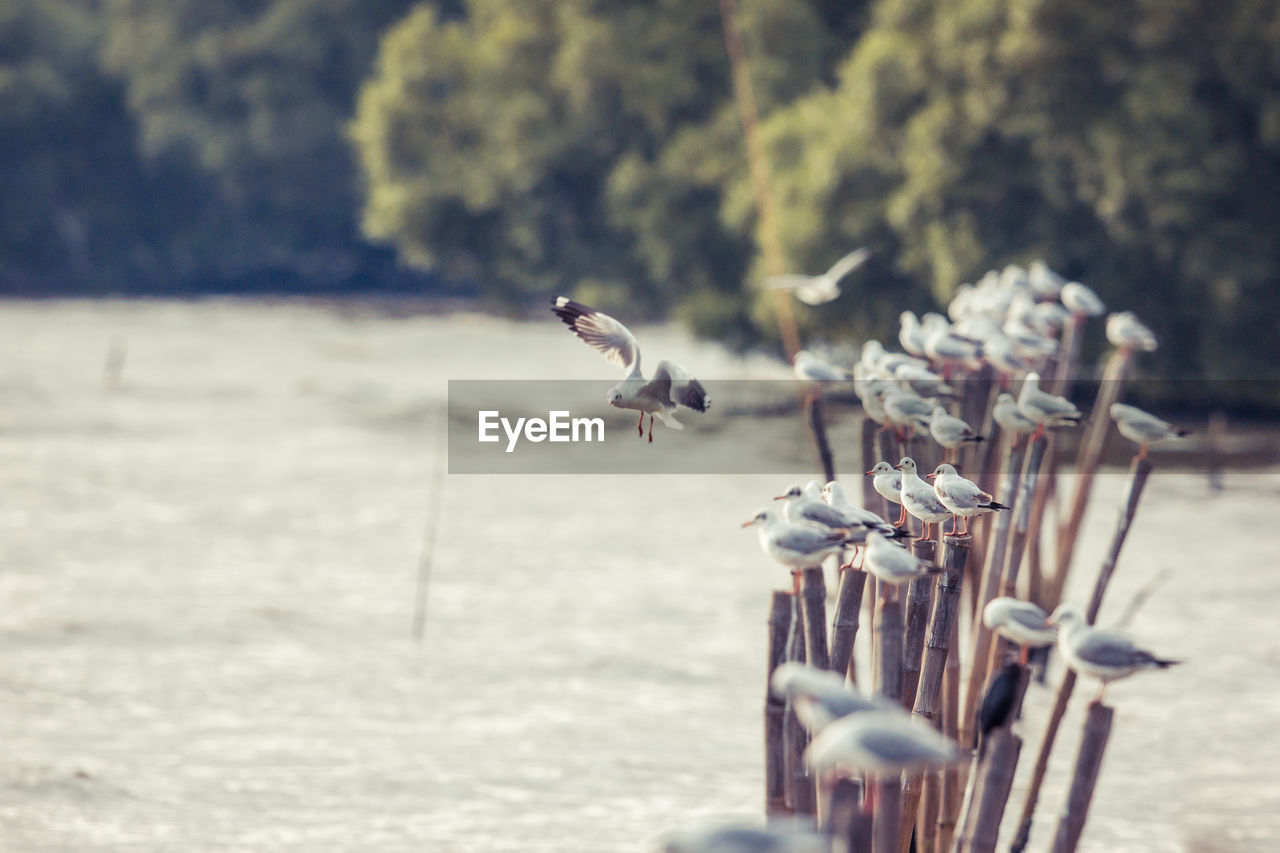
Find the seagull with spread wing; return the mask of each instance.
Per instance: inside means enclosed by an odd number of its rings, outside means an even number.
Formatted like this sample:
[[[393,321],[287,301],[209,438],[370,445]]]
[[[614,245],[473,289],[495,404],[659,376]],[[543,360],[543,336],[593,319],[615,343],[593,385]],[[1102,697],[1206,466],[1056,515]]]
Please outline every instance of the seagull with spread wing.
[[[764,281],[764,288],[772,290],[791,290],[799,301],[814,306],[830,302],[839,297],[841,292],[839,282],[846,276],[865,263],[872,253],[866,248],[859,248],[839,259],[824,273],[818,275],[788,274],[771,276]]]
[[[554,298],[552,310],[578,337],[626,372],[626,377],[609,391],[607,401],[611,406],[639,411],[638,434],[644,436],[643,422],[646,412],[650,417],[648,439],[652,444],[653,419],[655,415],[670,428],[683,430],[683,425],[674,418],[679,404],[702,413],[708,410],[711,400],[704,387],[682,366],[667,360],[659,360],[652,379],[646,379],[641,370],[641,354],[635,337],[622,323],[603,313],[563,296]]]

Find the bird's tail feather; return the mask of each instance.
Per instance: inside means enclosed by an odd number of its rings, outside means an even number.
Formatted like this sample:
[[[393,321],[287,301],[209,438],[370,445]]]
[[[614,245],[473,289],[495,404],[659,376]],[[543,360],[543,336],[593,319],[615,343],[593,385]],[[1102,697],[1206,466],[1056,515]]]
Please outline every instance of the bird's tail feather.
[[[685,427],[671,414],[659,410],[653,413],[669,428],[677,430],[681,430]]]

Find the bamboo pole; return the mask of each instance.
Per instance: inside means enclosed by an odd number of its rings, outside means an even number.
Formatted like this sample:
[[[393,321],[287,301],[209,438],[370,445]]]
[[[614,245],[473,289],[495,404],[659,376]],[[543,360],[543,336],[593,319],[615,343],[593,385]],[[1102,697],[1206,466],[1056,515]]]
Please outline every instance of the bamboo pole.
[[[901,605],[897,599],[892,585],[879,581],[877,585],[876,633],[878,654],[876,662],[878,691],[881,696],[893,702],[902,702],[902,659],[904,626]],[[876,853],[896,853],[901,809],[900,796],[900,773],[887,776],[874,778],[872,782],[876,787],[872,850]]]
[[[1064,812],[1059,823],[1052,853],[1074,853],[1082,833],[1093,793],[1098,779],[1105,750],[1111,730],[1114,713],[1113,709],[1098,702],[1092,702],[1088,709],[1083,735]]]
[[[1076,682],[1076,674],[1069,669],[1064,675],[1039,746],[1031,778],[1025,795],[1017,834],[1011,849],[1015,853],[1021,853],[1028,842],[1036,805],[1058,729]],[[1130,469],[1130,478],[1110,547],[1097,576],[1086,615],[1087,622],[1091,624],[1095,621],[1105,592],[1116,567],[1119,555],[1130,528],[1151,469],[1150,461],[1135,457]]]
[[[862,786],[850,779],[842,778],[836,782],[831,792],[829,811],[829,834],[831,838],[831,853],[864,853],[871,848],[872,824],[871,816],[862,806]]]
[[[937,771],[940,782],[940,805],[939,809],[937,851],[950,851],[961,804],[961,772],[959,767],[952,765]],[[958,739],[958,717],[960,710],[960,672],[957,654],[948,656],[944,670],[943,735],[954,740]],[[952,647],[958,649],[958,626],[953,626]]]
[[[860,622],[860,614],[868,577],[863,570],[848,568],[841,569],[832,627],[829,665],[831,670],[838,673],[848,673],[851,682],[856,683],[856,675],[853,663],[853,651]]]
[[[908,711],[913,707],[920,676],[926,631],[928,625],[933,587],[935,583],[934,575],[912,579],[909,587],[906,610],[903,654],[902,704]],[[932,540],[918,540],[912,543],[912,553],[918,559],[928,564],[935,564],[936,542]]]
[[[1044,588],[1044,606],[1052,608],[1060,601],[1070,567],[1078,534],[1091,493],[1094,477],[1111,427],[1110,408],[1118,399],[1132,362],[1132,352],[1125,347],[1115,351],[1106,368],[1100,389],[1090,416],[1090,426],[1086,438],[1081,447],[1077,467],[1077,482],[1068,519],[1057,539],[1058,549],[1055,571]]]
[[[773,671],[785,660],[787,640],[790,633],[793,605],[791,591],[776,590],[772,592],[768,629],[767,673],[765,684],[764,722],[765,778],[765,816],[773,816],[788,812],[785,788],[783,723],[787,708],[785,701],[771,690]]]
[[[946,662],[952,655],[952,639],[956,626],[966,561],[972,542],[971,536],[945,536],[942,565],[946,570],[940,579],[928,626],[928,639],[923,649],[923,658],[918,675],[918,688],[913,695],[912,714],[937,728],[942,728],[942,691]],[[916,821],[918,804],[925,790],[932,787],[934,794],[934,814],[936,819],[939,788],[937,773],[931,771],[928,780],[923,770],[905,774],[903,787],[902,820],[900,831],[900,851],[906,851],[910,844],[912,824]],[[930,838],[936,837],[936,827],[932,823],[921,834]],[[929,785],[929,778],[936,783]]]
[[[974,771],[968,807],[963,816],[955,849],[958,853],[992,853],[997,843],[1001,820],[1012,786],[1014,774],[1022,742],[1009,728],[998,728],[990,734],[979,767]]]
[[[803,759],[803,754],[808,744],[808,734],[798,719],[791,701],[787,699],[784,717],[784,780],[787,806],[792,812],[803,815],[815,814],[815,794],[813,781],[807,773]],[[791,621],[786,648],[785,660],[806,663],[805,636],[799,595],[788,593],[792,611]]]
[[[989,648],[993,634],[982,623],[981,612],[992,599],[996,597],[1002,580],[1008,541],[1012,527],[1013,516],[1017,509],[1016,504],[1012,511],[996,513],[986,555],[986,566],[979,585],[973,625],[967,676],[959,720],[961,743],[972,742],[972,721],[977,698],[985,682]],[[1007,505],[1012,504],[1027,447],[1024,443],[1021,447],[1010,447],[1005,459],[998,500]]]
[[[826,631],[826,615],[825,611],[826,587],[822,567],[804,569],[802,583],[803,617],[805,638],[806,660],[811,666],[822,669],[828,669],[830,665]]]
[[[814,442],[820,465],[824,473],[824,482],[830,482],[836,479],[833,454],[828,439],[825,426],[824,409],[824,403],[819,393],[813,393],[807,396],[806,408],[807,420]]]
[[[864,415],[861,425],[860,438],[861,464],[864,472],[870,470],[879,460],[875,458],[876,435],[879,425],[869,417]],[[880,511],[881,506],[887,502],[875,491],[872,477],[863,476],[862,481],[862,505],[864,509],[871,511]]]

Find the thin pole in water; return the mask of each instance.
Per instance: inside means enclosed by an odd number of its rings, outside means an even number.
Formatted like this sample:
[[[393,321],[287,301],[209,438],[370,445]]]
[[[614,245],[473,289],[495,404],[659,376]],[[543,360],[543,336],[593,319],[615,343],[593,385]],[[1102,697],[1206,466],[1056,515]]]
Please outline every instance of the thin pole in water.
[[[444,482],[447,439],[447,413],[442,411],[429,480],[428,499],[425,516],[423,543],[418,564],[415,593],[415,604],[410,636],[420,643],[424,640],[430,577],[433,563],[439,520],[443,503],[442,499]]]

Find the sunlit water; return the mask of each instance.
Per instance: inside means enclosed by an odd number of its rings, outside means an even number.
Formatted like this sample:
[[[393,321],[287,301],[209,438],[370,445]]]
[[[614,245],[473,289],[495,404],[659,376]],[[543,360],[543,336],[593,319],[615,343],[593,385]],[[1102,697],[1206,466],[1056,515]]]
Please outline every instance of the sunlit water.
[[[0,732],[0,849],[646,851],[667,830],[762,815],[761,707],[767,592],[787,580],[737,524],[780,485],[776,477],[448,477],[422,644],[410,639],[416,577],[446,378],[609,377],[610,371],[554,323],[515,324],[472,316],[398,317],[287,304],[45,303],[0,305]],[[1155,472],[1102,615],[1113,620],[1135,590],[1166,566],[1174,575],[1141,609],[1130,630],[1185,666],[1114,685],[1116,721],[1082,850],[1264,850],[1280,839],[1280,632],[1275,627],[1280,585],[1274,570],[1280,475],[1230,471],[1224,493],[1209,495],[1201,475]],[[1046,849],[1062,803],[1088,683],[1073,702],[1045,792],[1032,848]],[[1081,597],[1109,537],[1123,477],[1101,476],[1077,564],[1075,595]],[[764,375],[777,367],[737,360],[664,329],[645,335],[713,377]],[[1050,693],[1033,686],[1022,732],[1032,753]],[[104,389],[103,359],[114,345],[126,354],[119,390]]]

